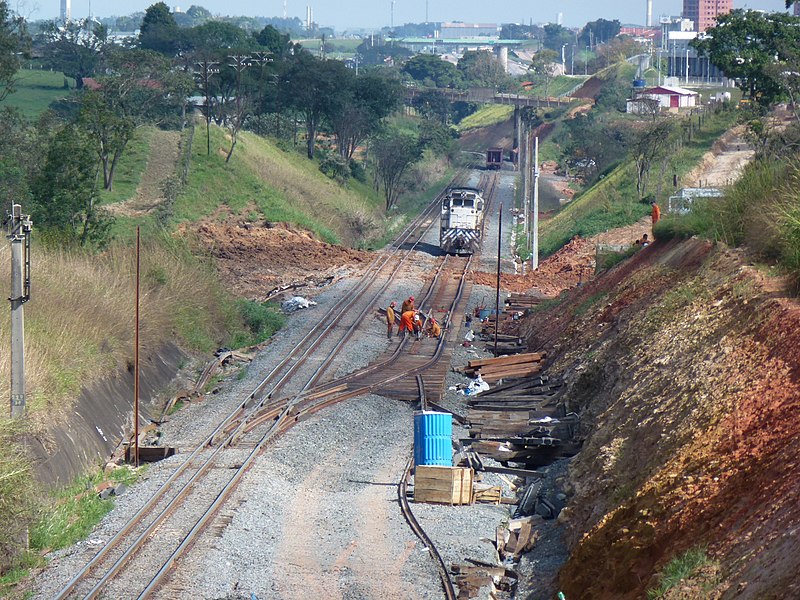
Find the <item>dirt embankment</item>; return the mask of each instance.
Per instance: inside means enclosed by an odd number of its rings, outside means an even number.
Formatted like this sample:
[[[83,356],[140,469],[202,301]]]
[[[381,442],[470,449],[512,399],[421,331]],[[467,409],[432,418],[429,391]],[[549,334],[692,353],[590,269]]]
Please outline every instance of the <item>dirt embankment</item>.
[[[796,301],[783,297],[775,280],[765,281],[739,253],[697,240],[650,245],[605,275],[570,292],[564,302],[527,320],[531,348],[546,348],[553,359],[550,374],[562,374],[568,384],[564,398],[580,413],[585,445],[571,466],[571,500],[560,518],[568,526],[571,557],[561,573],[561,587],[568,599],[639,599],[659,583],[657,574],[673,559],[692,548],[706,547],[710,562],[701,581],[684,581],[678,594],[681,598],[799,598],[800,590],[800,486],[797,482],[800,450],[800,310]]]
[[[312,293],[318,287],[350,274],[369,263],[373,257],[370,253],[320,241],[307,232],[284,224],[259,221],[251,222],[235,216],[217,216],[203,222],[182,228],[182,232],[193,237],[201,249],[213,257],[222,281],[234,295],[262,302],[279,289],[291,286],[286,292],[302,295]]]

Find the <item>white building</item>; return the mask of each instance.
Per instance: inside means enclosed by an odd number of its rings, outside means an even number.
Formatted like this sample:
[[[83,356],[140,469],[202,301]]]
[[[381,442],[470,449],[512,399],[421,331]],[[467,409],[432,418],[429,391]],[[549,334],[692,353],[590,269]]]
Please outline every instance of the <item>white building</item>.
[[[657,109],[674,109],[691,108],[697,105],[698,93],[684,88],[664,86],[657,86],[651,88],[641,89],[627,104],[627,112],[637,114],[648,112],[652,111],[652,103],[644,101],[649,100],[654,100],[658,102]]]

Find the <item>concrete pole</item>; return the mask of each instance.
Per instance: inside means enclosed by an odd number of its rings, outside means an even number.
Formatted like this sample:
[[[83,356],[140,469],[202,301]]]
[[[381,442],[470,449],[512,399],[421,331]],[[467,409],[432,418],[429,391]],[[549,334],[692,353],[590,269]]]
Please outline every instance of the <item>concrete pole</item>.
[[[11,295],[10,299],[11,307],[11,383],[10,414],[13,419],[24,417],[26,403],[25,392],[24,331],[24,312],[23,305],[28,299],[26,287],[26,262],[27,238],[30,231],[31,224],[27,216],[23,215],[19,204],[13,204],[8,238],[11,243]]]
[[[524,122],[520,124],[523,129],[521,136],[522,143],[519,148],[520,155],[519,166],[522,179],[523,209],[523,213],[525,220],[526,249],[529,248],[529,221],[528,217],[530,205],[530,182],[528,166],[529,162],[529,156],[527,142],[527,135],[524,129]]]
[[[515,168],[520,169],[519,145],[521,130],[521,118],[519,105],[515,105],[514,112],[514,128],[512,146],[512,150],[515,151]]]
[[[532,270],[538,269],[539,240],[538,223],[539,202],[538,198],[540,170],[538,152],[539,142],[538,137],[535,137],[534,160],[533,207],[532,214],[532,235],[533,245],[531,259]]]
[[[500,295],[501,273],[501,254],[502,232],[502,220],[503,206],[501,202],[499,207],[498,222],[498,238],[497,261],[496,288],[495,329],[494,356],[498,356],[498,333],[500,310]]]

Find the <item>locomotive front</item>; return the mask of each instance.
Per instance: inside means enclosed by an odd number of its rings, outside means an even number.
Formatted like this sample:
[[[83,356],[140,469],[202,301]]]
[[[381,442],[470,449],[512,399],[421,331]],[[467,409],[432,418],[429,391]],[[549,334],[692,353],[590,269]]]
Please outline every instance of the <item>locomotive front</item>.
[[[484,208],[484,201],[480,190],[476,188],[451,188],[445,195],[442,201],[440,237],[440,247],[444,252],[457,254],[462,253],[472,254],[479,249],[482,228]]]

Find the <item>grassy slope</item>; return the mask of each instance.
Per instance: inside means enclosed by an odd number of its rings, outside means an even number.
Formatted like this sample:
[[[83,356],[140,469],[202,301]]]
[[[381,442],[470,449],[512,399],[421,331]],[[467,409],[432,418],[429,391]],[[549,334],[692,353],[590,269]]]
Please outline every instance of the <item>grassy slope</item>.
[[[179,222],[196,220],[211,215],[222,205],[237,214],[254,205],[265,219],[296,224],[312,231],[327,241],[337,241],[346,235],[346,223],[349,216],[359,212],[376,213],[381,206],[381,199],[366,186],[350,183],[348,188],[340,186],[321,173],[316,162],[309,161],[295,153],[282,151],[267,140],[246,132],[241,134],[230,162],[225,163],[224,154],[229,142],[224,132],[216,127],[212,129],[212,155],[207,156],[204,129],[198,126],[193,147],[189,180],[183,194],[178,199],[174,207],[175,220]]]
[[[504,122],[513,114],[513,106],[489,104],[483,106],[474,113],[465,117],[459,124],[457,129],[461,132],[482,127],[486,127]]]
[[[100,197],[101,204],[110,204],[125,201],[133,196],[139,184],[147,164],[154,127],[148,126],[137,129],[133,139],[128,143],[115,171],[112,190],[108,191],[102,190]]]
[[[541,237],[540,250],[543,256],[550,255],[575,235],[587,236],[596,234],[612,228],[631,224],[649,213],[649,207],[639,202],[636,191],[633,161],[628,160],[591,188],[574,200],[550,220],[541,223]],[[731,112],[709,116],[703,129],[671,157],[669,167],[665,172],[662,187],[663,193],[670,193],[672,173],[677,173],[679,178],[694,167],[717,138],[734,123],[735,114]],[[654,165],[649,189],[655,190],[657,186],[658,166]]]
[[[22,69],[18,73],[18,80],[15,87],[16,91],[8,96],[1,106],[9,106],[19,109],[26,118],[35,119],[48,108],[49,104],[70,94],[70,90],[64,88],[65,79],[62,73],[57,72]]]

